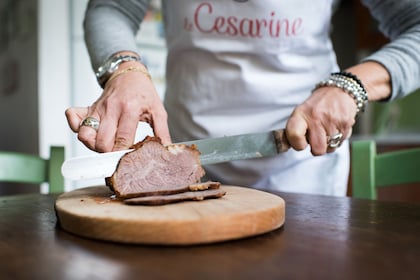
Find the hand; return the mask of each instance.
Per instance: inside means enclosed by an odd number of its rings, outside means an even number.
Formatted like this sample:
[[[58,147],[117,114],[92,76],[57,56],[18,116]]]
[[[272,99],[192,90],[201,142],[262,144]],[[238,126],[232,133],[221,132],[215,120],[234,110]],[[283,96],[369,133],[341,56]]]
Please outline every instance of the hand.
[[[150,124],[154,132],[155,136],[159,137],[164,145],[170,144],[171,142],[169,131],[167,124],[167,113],[152,82],[144,73],[138,72],[128,72],[108,82],[102,94],[96,102],[91,106],[87,108],[70,108],[66,110],[66,115],[70,128],[76,133],[78,133],[78,139],[86,145],[89,149],[100,152],[107,152],[127,149],[133,144],[137,127],[139,121],[144,121]],[[88,115],[99,120],[100,124],[97,131],[90,127],[79,125]]]
[[[352,96],[345,92],[341,89],[336,87],[320,87],[303,103],[296,107],[288,121],[286,127],[286,132],[290,145],[296,150],[304,150],[309,143],[310,145],[312,154],[316,156],[335,151],[335,148],[328,147],[328,136],[332,136],[338,133],[343,133],[343,139],[349,138],[352,132],[352,128],[355,123],[355,118],[357,111],[357,107]]]

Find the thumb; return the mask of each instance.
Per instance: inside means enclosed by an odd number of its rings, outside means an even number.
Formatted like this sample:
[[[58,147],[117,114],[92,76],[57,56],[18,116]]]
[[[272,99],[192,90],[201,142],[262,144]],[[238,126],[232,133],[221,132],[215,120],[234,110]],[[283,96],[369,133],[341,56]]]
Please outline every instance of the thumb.
[[[87,116],[88,112],[88,108],[86,107],[72,107],[67,109],[66,108],[65,115],[69,126],[73,132],[77,133],[79,129],[81,121]]]

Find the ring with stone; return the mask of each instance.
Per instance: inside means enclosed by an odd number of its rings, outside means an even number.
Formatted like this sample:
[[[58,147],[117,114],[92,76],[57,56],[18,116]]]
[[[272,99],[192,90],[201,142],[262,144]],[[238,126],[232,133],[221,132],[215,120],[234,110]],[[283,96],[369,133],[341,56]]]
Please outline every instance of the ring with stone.
[[[96,118],[89,116],[88,116],[81,122],[80,127],[83,126],[91,127],[92,128],[96,131],[98,130],[100,122]]]
[[[339,132],[340,133],[333,134],[335,135],[329,136],[327,137],[327,141],[328,147],[332,148],[336,148],[340,146],[342,141],[343,135],[343,134]]]

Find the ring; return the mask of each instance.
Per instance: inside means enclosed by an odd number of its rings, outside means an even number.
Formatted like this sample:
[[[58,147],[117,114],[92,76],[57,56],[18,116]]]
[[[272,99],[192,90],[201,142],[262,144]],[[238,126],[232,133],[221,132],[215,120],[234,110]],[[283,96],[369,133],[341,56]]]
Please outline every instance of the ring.
[[[332,148],[336,148],[340,146],[342,141],[343,135],[342,133],[337,133],[335,134],[326,138],[328,139],[327,141],[328,147]]]
[[[88,116],[81,122],[80,127],[83,126],[91,127],[92,128],[96,131],[98,130],[99,126],[99,120],[98,120],[95,118]]]

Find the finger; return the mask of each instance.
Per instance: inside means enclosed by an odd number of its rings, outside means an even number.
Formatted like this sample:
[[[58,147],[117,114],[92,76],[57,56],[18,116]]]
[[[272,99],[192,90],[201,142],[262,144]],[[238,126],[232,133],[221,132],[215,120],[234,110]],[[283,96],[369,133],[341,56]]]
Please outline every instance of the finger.
[[[86,107],[73,107],[66,109],[65,114],[69,126],[73,132],[77,133],[79,130],[80,123],[81,123],[83,119],[87,116],[88,112],[88,108]]]
[[[341,130],[341,133],[342,136],[338,145],[336,147],[333,143],[332,145],[328,144],[327,145],[327,153],[330,153],[335,151],[341,146],[343,142],[351,137],[352,133],[352,128],[350,127],[351,128]],[[327,136],[327,144],[330,140],[330,137]],[[339,133],[339,132],[336,133],[331,135],[335,135]],[[340,130],[338,130],[336,131],[340,131]]]
[[[328,136],[327,139],[327,153],[329,153],[333,152],[338,148],[340,147],[345,138],[344,138],[342,133],[337,133],[330,136]]]
[[[309,143],[311,147],[311,153],[315,156],[319,156],[325,154],[327,151],[327,133],[325,128],[321,125],[315,125],[311,127],[309,135],[308,134]]]
[[[137,117],[133,115],[129,114],[123,114],[120,118],[118,123],[118,127],[117,127],[114,141],[112,150],[115,151],[127,149],[131,147],[134,142],[139,121]]]
[[[95,147],[96,139],[96,131],[95,131],[91,128],[85,127],[81,127],[78,134],[78,140],[84,144],[85,146],[94,151],[96,151]]]
[[[98,106],[91,107],[90,115],[94,116],[98,115],[98,120],[100,120],[100,124],[96,134],[94,142],[93,143],[93,138],[89,138],[89,146],[93,146],[95,151],[100,152],[111,152],[114,146],[116,133],[121,112],[118,106],[114,102],[108,100],[107,102],[103,102],[96,104]]]
[[[114,143],[116,127],[117,127],[116,122],[112,121],[112,119],[104,117],[101,120],[99,127],[95,135],[94,143],[92,138],[88,139],[90,140],[89,145],[92,145],[94,150],[98,152],[108,152],[112,151],[112,148]]]
[[[97,130],[94,128],[89,126],[79,125],[78,134],[78,139],[86,146],[90,149],[96,151],[96,146]],[[100,122],[99,116],[95,114],[91,114],[90,116],[96,119]],[[98,131],[101,127],[101,123],[99,124],[99,128]]]
[[[333,133],[328,133],[327,136],[327,153],[329,153],[333,152],[338,148],[340,147],[342,143],[346,138],[346,136],[349,132],[348,128],[347,130],[334,129],[336,130],[329,129],[331,130],[328,131],[336,131]]]
[[[162,114],[157,114],[154,116],[152,128],[153,128],[154,135],[160,138],[162,142],[163,145],[168,145],[172,143],[167,121],[167,117],[166,113],[160,113]]]
[[[289,119],[286,125],[286,133],[289,143],[294,149],[299,151],[304,149],[307,147],[308,143],[307,138],[306,139],[308,129],[308,125],[305,119],[298,114],[294,112]]]
[[[349,139],[351,137],[352,133],[352,128],[350,127],[346,133],[344,139]]]

